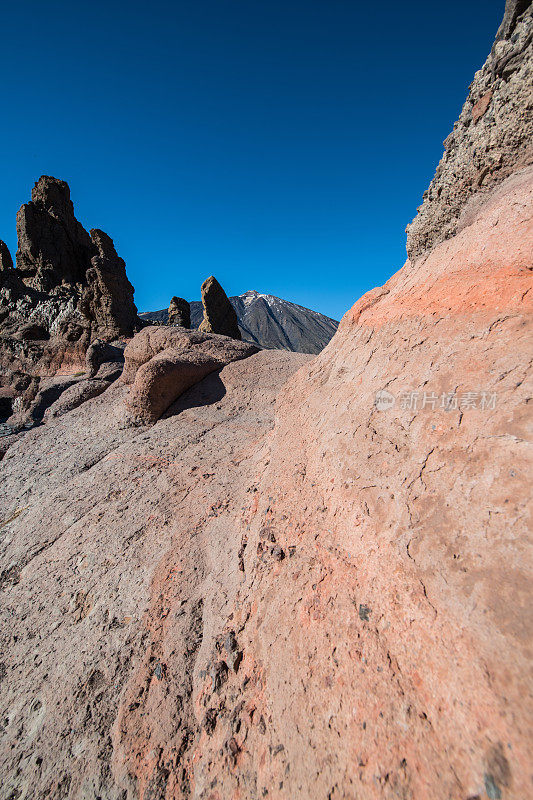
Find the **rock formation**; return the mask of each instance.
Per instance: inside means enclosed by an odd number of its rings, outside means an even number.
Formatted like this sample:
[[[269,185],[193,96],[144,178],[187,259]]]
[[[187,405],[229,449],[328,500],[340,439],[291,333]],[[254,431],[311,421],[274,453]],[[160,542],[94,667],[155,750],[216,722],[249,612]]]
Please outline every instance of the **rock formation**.
[[[7,246],[4,241],[0,240],[0,273],[9,272],[13,269],[13,263],[11,255]]]
[[[91,322],[92,328],[100,338],[109,341],[122,336],[131,336],[139,326],[136,307],[133,300],[134,290],[126,275],[125,263],[117,254],[112,240],[108,235],[97,229],[92,229],[91,239],[96,250],[86,274],[87,287],[83,291],[80,303],[80,309]]]
[[[221,334],[239,340],[242,338],[238,327],[237,317],[235,311],[223,289],[214,276],[210,276],[203,283],[201,287],[201,294],[204,311],[202,321],[198,329],[204,332]]]
[[[530,498],[533,296],[533,166],[520,166],[491,189],[482,186],[464,193],[469,213],[453,236],[443,215],[443,232],[418,241],[425,248],[383,286],[363,296],[345,316],[335,337],[316,359],[282,351],[263,351],[218,369],[184,392],[155,424],[132,427],[122,414],[139,373],[179,338],[200,335],[175,328],[148,329],[131,342],[123,381],[9,443],[0,465],[0,764],[2,797],[225,800],[229,798],[408,800],[523,800],[531,796],[532,717],[530,588],[533,575]],[[509,3],[505,24],[520,38],[521,3]],[[148,402],[158,399],[155,379]],[[515,141],[526,148],[519,129]]]
[[[90,340],[97,337],[109,340],[121,336],[131,336],[139,325],[136,308],[133,301],[133,288],[127,279],[124,261],[118,257],[111,238],[98,229],[87,232],[75,217],[68,183],[48,176],[41,176],[32,190],[32,200],[21,207],[17,215],[18,248],[16,257],[17,273],[26,287],[41,295],[33,295],[51,334],[57,332],[67,315],[77,319],[80,337],[86,332]],[[44,308],[51,298],[59,300],[60,310]]]
[[[70,197],[70,192],[67,182],[48,176],[41,176],[32,190],[31,201],[21,206],[17,215],[17,225],[18,247],[16,258],[17,269],[25,285],[46,293],[63,286],[84,285],[93,250],[90,236],[74,216],[74,209]]]
[[[215,336],[197,331],[166,327],[148,327],[135,336],[125,349],[125,364],[121,382],[133,384],[126,402],[132,419],[138,424],[153,424],[180,395],[207,375],[233,361],[247,357],[258,351],[256,347],[247,343],[237,342],[229,337]]]
[[[415,219],[407,229],[407,249],[410,260],[415,260],[438,243],[449,238],[468,224],[489,192],[515,171],[533,162],[533,71],[531,54],[532,44],[532,9],[530,0],[514,0],[507,3],[504,19],[485,65],[476,74],[458,120],[444,143],[445,151]]]
[[[329,342],[338,328],[338,322],[320,313],[272,295],[261,293],[255,290],[249,290],[240,295],[228,298],[236,312],[238,324],[242,339],[267,349],[280,349],[304,353],[319,354]],[[164,310],[140,313],[140,318],[150,324],[170,324],[170,310]],[[193,300],[190,304],[190,319],[192,328],[198,328],[203,320],[203,304]]]
[[[190,330],[191,324],[191,315],[190,304],[185,299],[173,296],[168,309],[168,324],[183,327]]]
[[[127,279],[124,261],[117,254],[109,236],[97,229],[87,232],[75,217],[69,187],[65,182],[49,176],[42,176],[33,187],[31,201],[22,206],[17,215],[18,246],[15,270],[7,246],[2,241],[0,248],[0,386],[12,391],[26,409],[35,400],[41,378],[50,378],[58,372],[73,373],[84,368],[85,352],[90,343],[96,339],[107,341],[130,336],[144,324],[139,320],[133,300],[133,288]]]

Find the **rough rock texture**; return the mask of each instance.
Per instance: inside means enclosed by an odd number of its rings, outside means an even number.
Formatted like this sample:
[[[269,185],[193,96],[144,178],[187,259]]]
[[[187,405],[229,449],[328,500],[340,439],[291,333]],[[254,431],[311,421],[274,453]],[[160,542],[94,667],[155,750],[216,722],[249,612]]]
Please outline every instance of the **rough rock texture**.
[[[18,250],[16,255],[17,273],[27,288],[34,291],[28,295],[44,307],[38,311],[47,322],[50,333],[58,329],[61,316],[76,316],[80,331],[88,327],[90,338],[102,337],[109,340],[118,336],[131,336],[139,324],[136,308],[133,301],[133,288],[127,279],[124,261],[117,256],[111,237],[96,228],[89,234],[75,217],[68,183],[48,176],[41,176],[32,190],[32,200],[21,207],[17,215]],[[60,312],[54,313],[55,307],[45,309],[50,297],[60,300],[63,306]]]
[[[203,319],[198,329],[204,332],[221,334],[238,340],[242,339],[238,325],[236,313],[225,292],[214,276],[210,276],[203,283],[201,287],[201,294],[204,311]]]
[[[253,290],[249,290],[240,295],[228,298],[236,313],[242,340],[250,342],[267,349],[280,349],[317,355],[329,342],[338,328],[338,322],[320,313],[280,298]],[[169,310],[161,310],[152,312],[141,312],[139,316],[149,324],[166,324],[170,322]],[[190,306],[192,328],[198,328],[203,319],[203,304],[199,301],[191,301]]]
[[[488,192],[514,171],[533,162],[533,10],[530,0],[516,0],[507,3],[504,20],[499,30],[493,47],[483,67],[476,74],[458,120],[444,143],[445,151],[416,218],[407,229],[407,251],[410,259],[414,260],[440,242],[452,236],[466,224]]]
[[[533,234],[531,217],[533,182],[531,170],[498,189],[471,227],[435,249],[426,261],[408,265],[383,288],[367,295],[346,315],[334,340],[313,363],[297,373],[279,398],[277,427],[268,447],[254,502],[243,513],[245,581],[225,623],[236,631],[244,656],[237,676],[231,675],[218,693],[202,682],[195,693],[199,719],[204,713],[210,723],[194,754],[194,784],[198,797],[207,797],[214,780],[218,797],[253,797],[275,786],[275,797],[406,798],[523,798],[531,795],[531,646],[533,623],[528,595],[533,576],[530,528],[531,421],[532,373],[531,369]],[[376,394],[385,388],[397,399],[392,409],[380,411],[374,405]],[[233,734],[235,753],[222,762],[219,753]]]
[[[140,334],[126,359],[124,382],[115,382],[103,394],[12,441],[0,464],[0,799],[251,800],[271,797],[280,800],[523,800],[532,796],[532,633],[531,444],[533,292],[533,166],[518,170],[482,198],[461,230],[405,266],[382,287],[369,292],[345,315],[333,340],[316,359],[278,351],[263,351],[224,367],[185,392],[152,427],[132,427],[123,414],[131,380],[177,336],[199,335],[173,328]]]
[[[137,312],[133,299],[134,292],[133,287],[127,278],[124,260],[117,255],[112,239],[102,231],[94,229],[90,231],[92,241],[97,252],[91,259],[91,265],[86,274],[87,286],[84,290],[80,302],[80,309],[91,322],[94,330],[98,332],[98,336],[108,341],[121,336],[131,336],[139,327]]]
[[[190,305],[186,299],[173,296],[168,309],[168,324],[175,325],[189,329],[191,326],[191,312]]]
[[[44,412],[43,417],[45,421],[58,417],[72,410],[77,408],[89,400],[103,393],[109,386],[110,381],[105,378],[89,378],[81,380],[66,388],[56,400],[47,406]]]
[[[147,424],[155,422],[185,390],[197,383],[207,375],[233,361],[247,357],[257,352],[257,348],[251,344],[238,342],[227,337],[171,327],[153,327],[145,329],[135,336],[125,349],[125,364],[121,382],[132,384],[126,403],[132,418],[137,423]]]
[[[74,209],[70,196],[70,191],[67,183],[51,176],[41,176],[32,190],[31,201],[22,206],[17,214],[17,225],[18,247],[16,258],[17,268],[25,284],[42,292],[48,293],[59,286],[83,284],[93,251],[91,239],[87,232],[74,216]]]
[[[266,350],[211,374],[180,397],[167,416],[148,429],[128,426],[121,415],[129,388],[119,381],[98,397],[28,433],[8,449],[0,465],[2,662],[0,693],[2,797],[145,798],[343,798],[433,800],[480,797],[522,800],[530,794],[531,543],[527,533],[531,452],[526,438],[531,400],[532,258],[532,170],[525,170],[497,188],[469,227],[362,299],[346,314],[336,337],[317,359]],[[147,328],[125,364],[131,377],[156,349]],[[374,398],[385,388],[397,402],[380,412]],[[273,402],[283,383],[302,364],[278,397],[273,431]],[[185,330],[158,328],[172,336]]]
[[[258,440],[272,427],[275,396],[290,375],[309,357],[278,352],[256,354],[208,376],[176,401],[172,415],[148,429],[123,425],[122,412],[128,387],[116,382],[102,395],[28,433],[10,447],[0,465],[1,549],[0,589],[0,703],[2,731],[0,742],[0,797],[38,798],[153,798],[186,796],[188,772],[182,769],[200,730],[191,690],[210,659],[219,620],[224,618],[243,575],[239,567],[241,533],[224,528],[228,505],[243,508],[256,475]],[[165,747],[175,747],[171,776],[157,754],[166,739]]]
[[[133,288],[127,279],[124,261],[118,257],[111,238],[97,228],[89,234],[75,218],[68,185],[63,181],[43,175],[33,187],[31,201],[21,207],[17,215],[18,249],[16,257],[17,269],[13,269],[9,251],[2,242],[0,249],[0,387],[14,389],[26,410],[39,391],[39,381],[65,371],[76,372],[84,368],[84,355],[90,343],[96,339],[111,341],[120,337],[130,337],[142,326],[133,301]]]
[[[11,255],[9,249],[4,241],[0,240],[0,272],[12,271],[13,267],[13,263]]]

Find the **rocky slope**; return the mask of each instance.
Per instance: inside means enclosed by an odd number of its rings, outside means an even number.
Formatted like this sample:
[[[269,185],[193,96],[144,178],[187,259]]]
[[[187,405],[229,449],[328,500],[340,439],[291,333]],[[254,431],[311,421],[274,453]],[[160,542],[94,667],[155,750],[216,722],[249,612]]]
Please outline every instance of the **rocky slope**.
[[[338,327],[337,322],[319,313],[274,296],[260,293],[254,290],[250,290],[239,296],[235,296],[228,298],[236,311],[242,339],[267,349],[283,349],[295,352],[317,354],[328,344]],[[148,322],[166,324],[168,320],[168,311],[162,310],[153,312],[142,312],[139,317]],[[202,321],[203,309],[201,302],[194,301],[190,303],[191,309],[191,326],[197,328]]]
[[[147,329],[132,340],[125,378],[74,409],[51,418],[10,445],[0,465],[0,677],[0,798],[105,798],[109,800],[360,798],[367,800],[522,800],[531,796],[531,578],[531,442],[533,290],[533,166],[524,164],[514,171],[491,189],[479,190],[460,231],[431,242],[382,287],[367,294],[344,316],[337,334],[317,358],[285,352],[261,351],[214,371],[175,400],[154,425],[131,420],[132,386],[172,340],[200,334],[168,328]],[[199,349],[222,351],[230,340],[206,334],[207,340],[179,345],[195,364]],[[511,38],[524,20],[507,4]],[[159,395],[139,393],[142,403]]]

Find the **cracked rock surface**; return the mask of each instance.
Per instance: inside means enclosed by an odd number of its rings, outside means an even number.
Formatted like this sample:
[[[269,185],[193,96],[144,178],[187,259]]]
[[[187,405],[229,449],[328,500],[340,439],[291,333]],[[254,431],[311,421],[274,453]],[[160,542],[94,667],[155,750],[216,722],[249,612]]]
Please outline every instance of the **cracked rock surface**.
[[[531,796],[532,640],[531,442],[533,294],[533,167],[515,162],[512,172],[480,192],[461,225],[452,230],[437,201],[433,222],[443,234],[422,239],[421,257],[409,261],[385,285],[366,294],[345,315],[334,338],[317,358],[279,351],[262,351],[213,371],[177,398],[154,424],[131,425],[123,410],[139,373],[161,354],[216,340],[210,335],[174,328],[146,329],[128,345],[123,378],[91,398],[101,370],[111,369],[98,345],[90,354],[91,377],[67,386],[43,425],[2,443],[0,470],[0,800],[253,800],[270,797],[276,800],[524,800]],[[496,47],[503,81],[522,73],[510,49],[521,43],[527,3],[509,2]],[[155,371],[149,394],[168,388],[168,374]],[[491,109],[490,98],[476,97],[478,125]]]
[[[318,358],[267,350],[228,365],[185,392],[154,426],[131,427],[123,419],[128,386],[120,382],[12,443],[1,462],[1,673],[0,696],[2,797],[106,798],[302,798],[427,798],[431,800],[493,796],[521,800],[529,795],[531,587],[530,500],[531,294],[531,169],[499,186],[467,229],[362,299],[345,316],[333,341]],[[394,396],[394,404],[380,411],[374,401],[382,389]]]
[[[444,143],[445,151],[415,219],[407,228],[407,251],[412,262],[440,242],[449,238],[467,224],[489,192],[515,171],[533,162],[533,9],[530,0],[508,0],[504,18],[491,51],[483,67],[476,73],[458,120]]]

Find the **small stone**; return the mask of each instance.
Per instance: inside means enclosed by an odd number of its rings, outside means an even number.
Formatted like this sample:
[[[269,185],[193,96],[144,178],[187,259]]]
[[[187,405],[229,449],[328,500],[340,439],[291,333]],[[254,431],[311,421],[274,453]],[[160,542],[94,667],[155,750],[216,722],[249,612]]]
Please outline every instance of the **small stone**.
[[[259,536],[261,540],[266,540],[275,543],[276,541],[274,530],[274,528],[267,526],[260,529]]]
[[[224,647],[228,653],[232,653],[237,650],[238,644],[235,635],[234,631],[230,631],[227,635],[224,642]]]
[[[500,800],[502,796],[499,788],[491,774],[485,774],[484,779],[485,789],[489,800]]]

